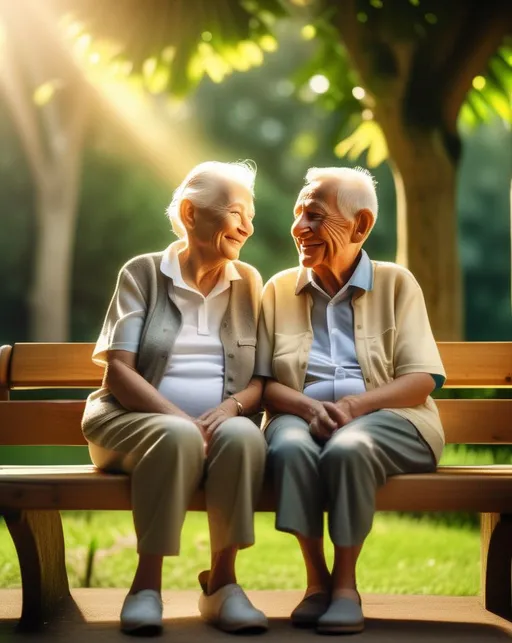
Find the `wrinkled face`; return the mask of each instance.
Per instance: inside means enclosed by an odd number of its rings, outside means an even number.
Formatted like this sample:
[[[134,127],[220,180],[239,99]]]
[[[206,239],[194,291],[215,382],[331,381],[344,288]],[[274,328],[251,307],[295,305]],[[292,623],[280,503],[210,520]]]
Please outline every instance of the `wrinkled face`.
[[[335,270],[336,257],[341,255],[350,242],[355,225],[354,221],[347,219],[338,211],[337,200],[337,185],[333,180],[325,179],[311,182],[303,188],[299,194],[294,210],[295,219],[291,229],[292,234],[298,249],[300,262],[305,267],[313,269],[323,267]]]
[[[254,214],[254,207],[252,195],[246,187],[235,183],[224,185],[214,207],[202,209],[196,208],[196,224],[192,233],[194,241],[202,246],[219,259],[232,260],[238,259],[241,249],[247,240],[254,232],[253,222]]]

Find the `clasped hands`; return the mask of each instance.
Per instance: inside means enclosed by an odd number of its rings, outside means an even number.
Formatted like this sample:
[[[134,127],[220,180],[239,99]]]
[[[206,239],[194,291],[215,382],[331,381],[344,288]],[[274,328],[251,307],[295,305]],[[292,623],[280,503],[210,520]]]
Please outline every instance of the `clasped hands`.
[[[326,442],[337,430],[363,414],[358,404],[358,395],[344,397],[336,402],[323,402],[312,399],[308,415],[305,419],[309,424],[310,432],[312,436],[321,442]]]

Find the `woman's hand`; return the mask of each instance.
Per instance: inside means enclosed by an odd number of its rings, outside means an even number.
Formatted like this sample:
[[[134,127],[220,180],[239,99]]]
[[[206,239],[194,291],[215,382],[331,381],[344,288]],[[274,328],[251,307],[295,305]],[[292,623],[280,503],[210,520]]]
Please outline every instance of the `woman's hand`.
[[[225,421],[230,418],[238,415],[238,407],[236,403],[231,397],[225,400],[218,406],[203,413],[196,421],[196,423],[204,434],[206,442],[208,442],[217,428]]]

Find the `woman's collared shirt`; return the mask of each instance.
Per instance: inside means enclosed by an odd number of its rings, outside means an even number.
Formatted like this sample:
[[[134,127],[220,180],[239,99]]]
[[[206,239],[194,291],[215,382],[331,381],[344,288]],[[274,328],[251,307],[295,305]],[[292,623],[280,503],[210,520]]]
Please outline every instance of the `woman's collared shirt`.
[[[162,395],[192,417],[196,417],[221,403],[223,398],[225,364],[224,359],[224,349],[220,336],[221,324],[228,306],[231,282],[242,278],[231,261],[226,266],[224,273],[214,288],[206,297],[183,281],[178,255],[183,248],[183,243],[175,242],[164,251],[160,269],[168,279],[168,296],[181,313],[181,327],[173,342],[163,377],[157,389]],[[123,309],[111,338],[117,338],[107,346],[99,342],[92,357],[101,352],[118,349],[138,353],[146,312],[143,298],[138,296],[136,290],[127,290],[117,293]]]
[[[165,251],[160,270],[169,278],[168,294],[170,298],[176,305],[182,316],[182,325],[171,352],[163,378],[158,388],[162,395],[192,417],[197,417],[209,409],[217,406],[222,402],[224,382],[224,351],[220,336],[221,323],[228,307],[231,281],[242,278],[232,263],[227,263],[223,274],[213,289],[206,297],[183,280],[178,256],[179,248],[173,245]]]

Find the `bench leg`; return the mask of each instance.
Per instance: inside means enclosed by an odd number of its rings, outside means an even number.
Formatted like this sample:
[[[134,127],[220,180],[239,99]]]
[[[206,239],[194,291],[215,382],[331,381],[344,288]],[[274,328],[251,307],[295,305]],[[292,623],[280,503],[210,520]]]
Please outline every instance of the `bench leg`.
[[[512,594],[511,590],[512,578],[512,515],[508,514],[485,513],[481,515],[481,591],[484,603],[486,609],[505,618],[512,619]]]
[[[25,630],[38,629],[53,615],[64,597],[69,596],[69,588],[65,564],[65,549],[61,517],[58,511],[21,510],[23,511],[4,513],[4,518],[16,548],[21,572],[23,604],[19,628]]]

